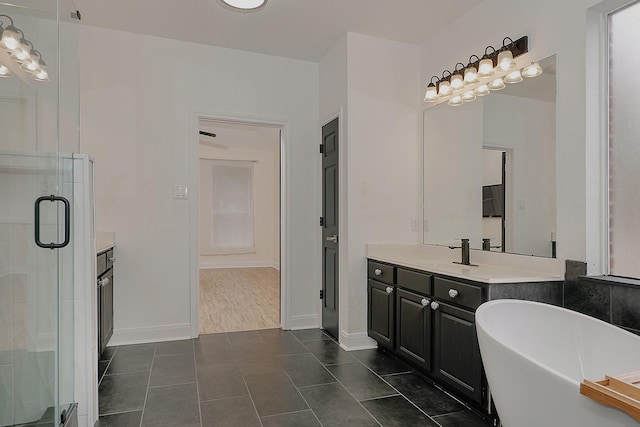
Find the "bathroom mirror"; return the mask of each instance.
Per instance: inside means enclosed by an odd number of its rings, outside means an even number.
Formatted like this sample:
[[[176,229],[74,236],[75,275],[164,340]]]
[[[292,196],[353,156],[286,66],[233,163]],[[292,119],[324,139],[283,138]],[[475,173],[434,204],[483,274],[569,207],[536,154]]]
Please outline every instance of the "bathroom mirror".
[[[460,238],[469,238],[471,247],[475,249],[483,249],[493,251],[547,257],[555,256],[556,198],[556,61],[554,55],[539,62],[543,70],[543,74],[506,87],[458,107],[449,106],[445,101],[423,111],[423,243],[460,247]]]

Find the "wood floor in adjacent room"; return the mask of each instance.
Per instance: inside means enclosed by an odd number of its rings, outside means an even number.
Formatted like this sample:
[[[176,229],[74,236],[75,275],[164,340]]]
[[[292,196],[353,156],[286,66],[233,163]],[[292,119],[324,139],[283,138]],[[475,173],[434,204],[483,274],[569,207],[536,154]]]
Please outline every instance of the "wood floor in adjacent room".
[[[200,334],[240,331],[280,327],[280,284],[279,271],[274,268],[267,267],[263,268],[234,268],[200,269],[200,295],[199,308]]]

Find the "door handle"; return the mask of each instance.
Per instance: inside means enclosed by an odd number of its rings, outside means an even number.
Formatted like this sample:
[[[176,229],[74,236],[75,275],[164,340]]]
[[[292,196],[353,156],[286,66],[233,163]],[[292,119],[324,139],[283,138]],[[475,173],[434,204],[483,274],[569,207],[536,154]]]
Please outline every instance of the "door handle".
[[[59,196],[52,195],[48,196],[43,196],[38,198],[35,203],[35,222],[34,226],[35,232],[35,241],[38,247],[53,249],[62,248],[68,245],[70,241],[70,203],[66,198]],[[61,243],[43,243],[40,239],[40,206],[43,201],[58,202],[62,202],[64,205],[64,241]]]
[[[334,236],[330,236],[326,237],[326,241],[330,241],[334,243],[337,243],[338,241],[338,235],[332,235]]]

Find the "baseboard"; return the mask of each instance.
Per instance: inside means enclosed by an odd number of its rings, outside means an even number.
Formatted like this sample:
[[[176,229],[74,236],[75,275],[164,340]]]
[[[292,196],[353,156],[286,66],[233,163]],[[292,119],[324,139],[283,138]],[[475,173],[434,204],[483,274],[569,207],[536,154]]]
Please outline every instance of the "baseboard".
[[[320,327],[319,319],[318,315],[299,315],[297,316],[291,316],[290,327],[291,330],[309,329],[316,328]]]
[[[272,262],[263,262],[241,261],[236,261],[234,262],[203,262],[199,263],[199,269],[208,269],[231,268],[261,268],[268,267],[275,268],[279,270],[279,266],[274,265]]]
[[[109,342],[108,346],[114,346],[145,343],[167,341],[191,339],[191,325],[187,323],[183,324],[174,324],[155,327],[145,327],[137,328],[115,329],[113,335]]]
[[[349,351],[368,349],[373,349],[377,348],[377,344],[375,340],[371,339],[366,332],[349,334],[344,331],[341,331],[340,336],[340,345],[344,350]]]

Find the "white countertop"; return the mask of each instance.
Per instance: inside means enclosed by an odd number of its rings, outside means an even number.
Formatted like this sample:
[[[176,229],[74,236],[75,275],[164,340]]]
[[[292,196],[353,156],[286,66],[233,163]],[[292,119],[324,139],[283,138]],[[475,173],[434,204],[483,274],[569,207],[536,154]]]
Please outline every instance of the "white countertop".
[[[115,246],[115,232],[96,232],[96,253],[98,254]]]
[[[469,266],[456,264],[452,261],[460,261],[460,249],[452,250],[446,247],[432,245],[414,244],[367,244],[367,257],[373,259],[415,269],[486,283],[508,283],[560,281],[564,280],[564,262],[556,259],[535,257],[471,250],[470,262],[477,266]]]

